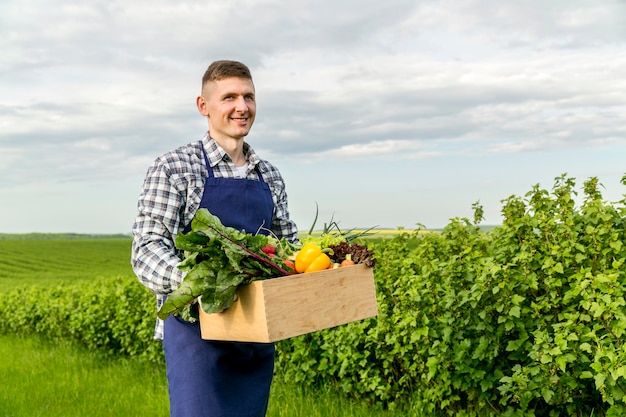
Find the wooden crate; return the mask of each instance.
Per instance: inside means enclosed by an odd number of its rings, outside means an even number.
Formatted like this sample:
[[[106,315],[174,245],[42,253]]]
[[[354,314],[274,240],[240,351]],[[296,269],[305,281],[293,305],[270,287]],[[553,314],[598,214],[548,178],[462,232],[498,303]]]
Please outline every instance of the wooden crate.
[[[363,265],[356,265],[328,270],[258,281],[241,287],[238,291],[238,300],[228,309],[221,313],[207,314],[200,309],[201,338],[209,340],[224,340],[248,342],[272,342],[340,325],[374,316],[378,314],[373,273],[372,269]]]

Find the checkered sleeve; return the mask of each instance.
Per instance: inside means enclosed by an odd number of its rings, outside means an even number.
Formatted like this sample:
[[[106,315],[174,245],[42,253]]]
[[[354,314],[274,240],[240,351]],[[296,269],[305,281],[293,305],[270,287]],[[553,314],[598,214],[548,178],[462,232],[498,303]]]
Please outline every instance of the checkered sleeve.
[[[176,268],[180,262],[175,245],[175,237],[192,219],[200,200],[204,181],[203,174],[206,170],[202,153],[202,144],[198,142],[182,146],[157,158],[147,172],[137,204],[137,216],[132,228],[133,238],[131,257],[131,265],[140,282],[156,295],[157,309],[163,304],[167,295],[179,287],[186,273]],[[155,339],[163,339],[163,321],[157,318],[155,332]]]
[[[176,268],[180,260],[176,254],[174,243],[174,237],[179,230],[181,210],[185,203],[184,199],[174,183],[169,167],[163,159],[158,159],[148,170],[138,202],[138,213],[133,227],[132,266],[141,283],[157,295],[163,295],[171,292],[179,286],[183,278],[183,272]]]

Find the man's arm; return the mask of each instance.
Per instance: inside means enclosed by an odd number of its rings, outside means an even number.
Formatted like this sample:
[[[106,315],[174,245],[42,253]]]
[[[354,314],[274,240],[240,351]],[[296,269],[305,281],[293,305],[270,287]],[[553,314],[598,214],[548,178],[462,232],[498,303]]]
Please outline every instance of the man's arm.
[[[173,181],[168,168],[162,160],[157,160],[152,167],[148,170],[138,202],[138,213],[133,228],[133,240],[131,262],[134,271],[141,283],[156,294],[167,294],[178,288],[185,274],[177,268],[180,260],[176,253],[174,242],[174,237],[179,230],[181,218],[185,202],[184,193],[180,194]]]

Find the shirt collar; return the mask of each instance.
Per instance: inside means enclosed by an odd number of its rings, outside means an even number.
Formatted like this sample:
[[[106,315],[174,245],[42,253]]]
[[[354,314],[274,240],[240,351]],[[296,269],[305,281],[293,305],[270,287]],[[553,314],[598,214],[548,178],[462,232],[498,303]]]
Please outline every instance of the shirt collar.
[[[209,163],[212,168],[221,163],[228,154],[217,143],[214,139],[210,137],[209,132],[207,132],[202,139],[202,143],[208,159]],[[260,161],[260,159],[252,147],[246,142],[243,143],[243,151],[247,162],[250,167],[255,167]]]

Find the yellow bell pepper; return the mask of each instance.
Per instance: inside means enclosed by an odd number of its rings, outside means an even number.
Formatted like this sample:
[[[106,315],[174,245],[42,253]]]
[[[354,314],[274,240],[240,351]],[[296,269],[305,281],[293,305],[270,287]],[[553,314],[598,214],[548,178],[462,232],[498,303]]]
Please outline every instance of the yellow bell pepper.
[[[317,244],[311,243],[307,243],[300,249],[296,255],[295,262],[296,272],[300,273],[307,272],[312,272],[327,269],[331,263],[330,257],[325,253],[322,250]]]

